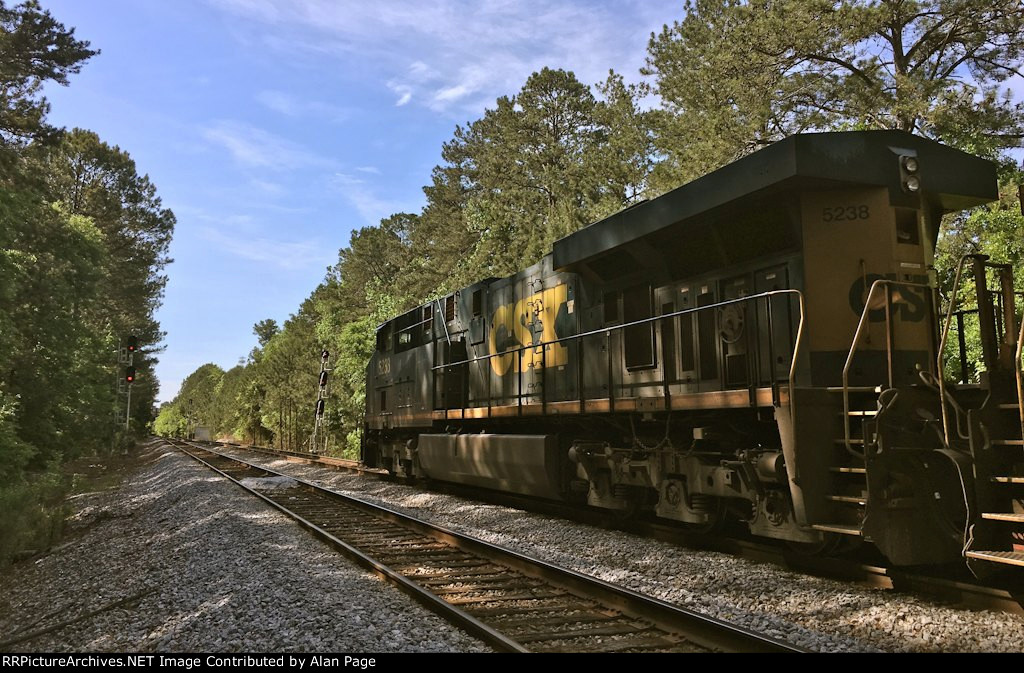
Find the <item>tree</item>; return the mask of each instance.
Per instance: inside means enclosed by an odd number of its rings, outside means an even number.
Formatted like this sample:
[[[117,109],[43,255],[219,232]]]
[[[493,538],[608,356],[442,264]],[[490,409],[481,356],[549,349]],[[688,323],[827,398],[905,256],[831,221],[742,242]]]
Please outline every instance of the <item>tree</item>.
[[[651,37],[646,74],[653,76],[665,108],[654,116],[659,146],[667,155],[653,178],[661,190],[700,175],[794,132],[847,128],[889,128],[918,133],[973,152],[995,157],[1005,148],[1019,146],[1024,134],[1024,108],[1000,88],[1009,77],[1021,75],[1024,17],[1019,0],[687,0],[685,18]]]
[[[419,259],[413,248],[412,235],[419,222],[418,216],[406,213],[397,213],[381,220],[379,226],[363,227],[351,234],[349,246],[339,251],[339,263],[328,271],[328,287],[337,291],[334,309],[351,320],[373,313],[376,305],[368,297],[376,292],[384,291],[395,299],[399,309],[418,301],[424,292],[430,292],[420,284],[427,260]]]
[[[165,283],[162,273],[174,220],[145,176],[139,176],[128,154],[85,131],[64,132],[47,124],[48,101],[40,94],[45,83],[65,84],[95,52],[32,0],[13,6],[0,0],[0,498],[6,514],[0,522],[0,562],[24,546],[49,544],[49,512],[58,519],[62,512],[47,505],[47,498],[59,501],[62,487],[61,458],[102,451],[127,441],[150,422],[157,381],[152,375],[155,347],[162,336],[153,316]],[[133,389],[132,430],[123,431],[124,405],[118,400],[116,382],[123,373],[114,362],[119,337],[136,334],[146,348],[134,357],[140,376]]]
[[[135,355],[135,365],[140,372],[139,382],[133,389],[133,413],[142,428],[150,421],[157,390],[154,372],[156,345],[164,338],[154,314],[162,298],[166,280],[163,270],[170,261],[167,254],[175,222],[174,213],[165,208],[148,176],[139,174],[135,163],[127,152],[103,142],[94,132],[76,129],[64,134],[59,142],[40,150],[40,171],[45,175],[49,197],[71,215],[88,218],[96,227],[103,248],[102,265],[97,288],[98,298],[90,310],[78,312],[77,319],[112,337],[114,347],[118,338],[133,333],[144,347]]]
[[[45,82],[50,81],[63,85],[68,85],[68,76],[79,72],[84,62],[100,52],[89,48],[89,42],[75,39],[74,32],[55,20],[49,12],[42,9],[36,0],[29,0],[11,8],[0,0],[0,140],[7,145],[22,145],[33,140],[43,140],[53,137],[55,129],[46,124],[45,118],[50,106],[40,93]]]
[[[257,336],[259,348],[264,348],[271,339],[278,333],[280,329],[275,319],[264,319],[255,324],[253,328],[253,334]]]
[[[313,401],[318,379],[321,349],[315,340],[314,323],[306,302],[299,312],[286,321],[283,329],[268,342],[256,367],[256,379],[264,392],[260,404],[262,426],[273,430],[280,448],[299,449],[311,433],[313,424]]]
[[[255,375],[251,368],[242,365],[238,365],[225,372],[214,391],[214,395],[209,416],[213,431],[217,436],[234,435],[240,424],[240,417],[238,399],[249,381]]]
[[[598,197],[595,183],[588,179],[586,160],[592,155],[601,137],[593,117],[596,102],[590,90],[570,72],[546,69],[530,76],[517,96],[499,98],[496,106],[462,133],[456,132],[456,139],[444,146],[443,157],[451,162],[468,164],[471,168],[464,177],[474,186],[465,208],[468,225],[480,237],[468,269],[479,272],[462,276],[466,283],[488,275],[503,276],[539,259],[553,241],[587,224],[583,213]]]
[[[651,196],[649,179],[656,163],[657,150],[651,126],[650,113],[641,109],[638,102],[649,92],[646,85],[626,84],[622,76],[611,70],[608,78],[596,87],[601,96],[594,110],[595,120],[604,133],[600,148],[589,158],[590,170],[600,182],[599,190],[601,197],[586,218],[592,222],[605,217],[628,205],[641,201]]]

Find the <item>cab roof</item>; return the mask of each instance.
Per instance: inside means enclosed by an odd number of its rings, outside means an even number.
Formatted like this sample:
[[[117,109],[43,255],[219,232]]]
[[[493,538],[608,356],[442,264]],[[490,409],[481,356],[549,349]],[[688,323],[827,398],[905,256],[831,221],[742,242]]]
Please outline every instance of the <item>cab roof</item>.
[[[812,190],[833,189],[856,185],[888,187],[893,202],[908,201],[903,205],[916,205],[919,197],[928,207],[949,211],[973,207],[999,198],[994,163],[923,137],[896,130],[877,130],[793,135],[654,199],[640,203],[590,225],[555,242],[552,249],[554,270],[573,270],[578,265],[617,248],[671,228],[686,228],[688,220],[705,219],[715,210],[747,200],[763,202],[766,196]],[[903,192],[900,164],[901,156],[916,156],[919,163],[920,194],[909,195]]]

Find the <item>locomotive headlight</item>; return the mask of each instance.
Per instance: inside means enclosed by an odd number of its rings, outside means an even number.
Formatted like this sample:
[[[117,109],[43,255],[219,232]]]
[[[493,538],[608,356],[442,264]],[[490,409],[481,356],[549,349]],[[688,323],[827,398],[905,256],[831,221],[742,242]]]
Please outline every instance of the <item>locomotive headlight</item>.
[[[908,152],[899,156],[899,170],[901,185],[904,192],[912,194],[918,193],[921,188],[921,181],[918,173],[920,166],[918,158],[913,154]]]

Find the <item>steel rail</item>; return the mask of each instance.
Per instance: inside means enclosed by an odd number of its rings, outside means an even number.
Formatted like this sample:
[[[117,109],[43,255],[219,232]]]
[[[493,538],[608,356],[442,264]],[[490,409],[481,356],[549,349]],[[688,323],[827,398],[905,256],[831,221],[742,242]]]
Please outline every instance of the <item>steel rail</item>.
[[[800,555],[777,545],[735,538],[712,538],[668,522],[638,519],[630,521],[614,520],[613,528],[642,536],[688,547],[716,551],[759,562],[767,562],[793,571],[852,582],[873,588],[911,592],[975,609],[989,609],[1024,616],[1024,607],[1019,599],[1007,590],[978,584],[967,578],[936,577],[893,567],[888,567],[846,559]],[[543,501],[513,494],[476,489],[455,484],[436,482],[429,486],[430,490],[457,496],[477,498],[491,504],[514,507],[590,525],[607,528],[611,519],[598,511],[551,501]],[[356,467],[357,462],[312,455],[306,453],[231,444],[220,444],[228,448],[255,452],[288,460],[384,478],[390,478],[388,472]]]
[[[246,486],[230,475],[195,453],[180,445],[176,448],[286,515],[346,556],[395,585],[427,608],[499,650],[511,652],[527,652],[524,647],[425,589],[399,573],[325,530],[321,527],[256,490]],[[250,464],[235,458],[230,459],[265,474],[286,477],[308,486],[312,485],[292,477]],[[226,458],[223,454],[198,446],[203,451]],[[188,446],[187,442],[179,443]]]
[[[285,477],[320,495],[360,511],[372,517],[390,522],[492,563],[508,568],[616,612],[622,613],[625,619],[640,619],[669,634],[680,636],[693,645],[715,651],[742,652],[806,652],[803,648],[612,584],[457,532],[363,500],[327,489],[298,478],[196,445],[190,446],[268,475]],[[353,559],[394,583],[428,607],[494,646],[509,651],[529,651],[526,646],[466,612],[450,604],[381,562],[261,493],[245,486],[238,480],[183,447],[177,447],[181,450],[288,515]]]

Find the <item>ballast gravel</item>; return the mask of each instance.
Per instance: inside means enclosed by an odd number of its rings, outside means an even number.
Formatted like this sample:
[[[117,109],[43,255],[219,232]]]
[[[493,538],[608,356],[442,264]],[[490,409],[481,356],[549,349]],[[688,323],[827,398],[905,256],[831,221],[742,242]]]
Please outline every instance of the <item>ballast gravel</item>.
[[[291,520],[162,442],[152,442],[140,449],[143,466],[116,490],[75,498],[77,510],[69,524],[73,531],[63,544],[37,560],[17,564],[0,575],[0,644],[95,611],[95,615],[23,642],[0,647],[3,651],[76,652],[435,652],[490,651],[487,646],[451,626],[390,585],[359,568],[306,533]]]
[[[488,504],[322,467],[277,459],[261,453],[223,449],[248,461],[445,526],[452,529],[743,626],[819,652],[1021,652],[1024,617],[998,612],[964,609],[905,594],[819,578],[717,552],[697,550],[617,531],[608,530],[503,506]]]

